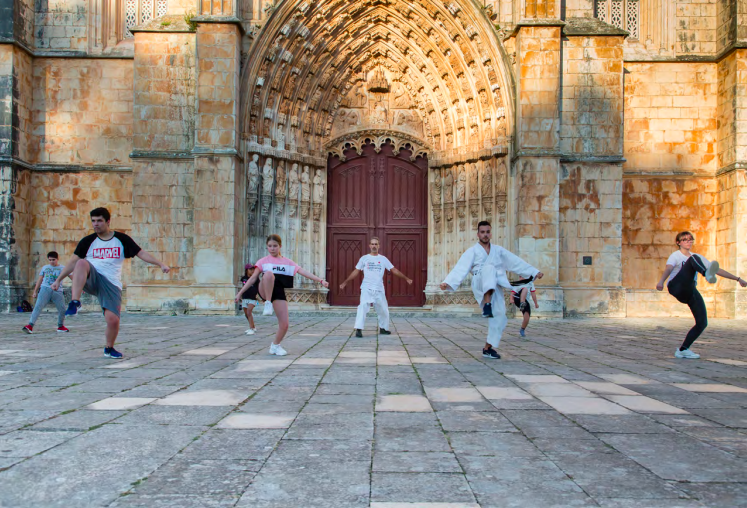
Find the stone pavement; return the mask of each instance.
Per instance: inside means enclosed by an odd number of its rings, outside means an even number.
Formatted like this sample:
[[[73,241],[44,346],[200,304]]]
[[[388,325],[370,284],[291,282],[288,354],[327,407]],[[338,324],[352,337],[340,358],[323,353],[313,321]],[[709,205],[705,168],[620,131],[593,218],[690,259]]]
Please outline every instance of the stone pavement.
[[[675,360],[672,353],[692,321],[685,319],[532,321],[527,339],[518,338],[518,320],[510,321],[497,361],[481,357],[486,319],[393,319],[391,336],[376,336],[371,318],[363,339],[351,338],[353,318],[293,317],[284,358],[267,355],[276,320],[258,317],[259,334],[245,336],[242,317],[167,317],[124,315],[119,347],[126,359],[117,361],[102,357],[103,320],[95,313],[67,320],[72,334],[54,334],[54,316],[43,314],[32,337],[21,333],[26,315],[0,315],[0,507],[243,507],[250,508],[333,507],[413,508],[598,506],[609,507],[747,507],[747,347],[744,322],[714,320],[695,348],[702,360]]]

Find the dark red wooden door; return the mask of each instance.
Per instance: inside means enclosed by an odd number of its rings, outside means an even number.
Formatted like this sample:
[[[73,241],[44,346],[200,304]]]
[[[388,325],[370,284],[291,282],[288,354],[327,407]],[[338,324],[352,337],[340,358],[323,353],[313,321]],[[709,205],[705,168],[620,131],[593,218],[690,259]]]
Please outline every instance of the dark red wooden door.
[[[419,157],[415,163],[408,161],[411,153],[405,149],[395,156],[392,144],[385,144],[377,154],[373,145],[365,145],[360,156],[352,148],[345,153],[347,160],[342,163],[337,156],[329,158],[328,181],[327,278],[330,283],[330,305],[358,305],[361,277],[341,291],[339,285],[355,267],[359,258],[368,252],[368,241],[373,236],[379,236],[381,243],[380,253],[390,259],[395,267],[414,280],[413,286],[387,272],[384,280],[388,302],[393,306],[422,306],[425,301],[424,289],[427,277],[427,160]]]

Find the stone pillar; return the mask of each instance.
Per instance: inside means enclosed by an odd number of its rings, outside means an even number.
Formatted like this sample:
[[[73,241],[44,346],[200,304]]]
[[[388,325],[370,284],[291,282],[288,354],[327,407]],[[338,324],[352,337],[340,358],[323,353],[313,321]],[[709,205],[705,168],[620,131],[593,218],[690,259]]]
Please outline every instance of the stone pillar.
[[[564,292],[564,312],[566,316],[624,317],[626,312],[625,293],[622,287],[622,192],[623,134],[623,45],[625,32],[592,18],[569,18],[564,29],[563,70],[561,92],[562,107],[560,136],[561,170],[559,185],[559,219],[560,223],[559,282]]]
[[[744,84],[747,79],[747,49],[738,49],[731,53],[718,64],[719,77],[718,82],[718,125],[718,196],[716,214],[717,223],[716,244],[716,256],[722,268],[747,279],[747,194],[747,92],[744,88]],[[725,317],[741,319],[747,318],[747,290],[740,288],[734,281],[720,280],[717,287],[716,308],[716,317]]]
[[[32,269],[29,265],[30,257],[31,216],[29,195],[31,182],[31,174],[28,157],[32,93],[31,86],[31,57],[22,49],[11,44],[1,44],[0,49],[0,311],[14,310],[23,299],[27,299],[32,281],[29,275]],[[14,11],[6,9],[2,11],[10,26],[5,26],[5,19],[0,25],[0,31],[11,39],[15,36],[19,40],[18,28],[13,21]]]
[[[513,187],[509,201],[514,203],[516,220],[514,252],[541,270],[546,276],[538,283],[543,288],[537,293],[542,301],[538,314],[543,316],[562,317],[563,296],[559,284],[559,181],[560,163],[559,140],[560,118],[559,107],[561,79],[561,29],[564,22],[544,16],[543,20],[519,22],[516,41],[517,81],[517,117],[515,157],[513,161]],[[535,9],[542,3],[542,12],[547,12],[544,2],[536,2],[530,6],[527,1],[527,8]]]

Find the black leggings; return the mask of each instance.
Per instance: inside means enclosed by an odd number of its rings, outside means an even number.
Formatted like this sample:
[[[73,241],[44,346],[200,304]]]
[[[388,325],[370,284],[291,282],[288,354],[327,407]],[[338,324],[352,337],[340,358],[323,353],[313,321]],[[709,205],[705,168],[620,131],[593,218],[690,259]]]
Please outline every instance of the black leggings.
[[[682,350],[689,349],[695,340],[700,336],[707,326],[707,310],[703,299],[696,287],[696,283],[695,278],[698,274],[705,275],[706,268],[703,264],[695,255],[692,255],[683,265],[679,273],[669,282],[668,287],[669,293],[682,303],[687,304],[691,311],[695,320],[695,324],[688,333],[681,347]]]

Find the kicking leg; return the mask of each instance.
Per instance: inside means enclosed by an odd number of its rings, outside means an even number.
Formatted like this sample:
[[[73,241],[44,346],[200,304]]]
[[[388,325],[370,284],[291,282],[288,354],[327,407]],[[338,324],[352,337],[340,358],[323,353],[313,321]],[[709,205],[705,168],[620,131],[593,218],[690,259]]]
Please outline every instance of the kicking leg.
[[[90,270],[91,266],[88,261],[82,259],[77,261],[73,272],[72,295],[72,300],[79,301],[81,297],[83,289],[86,283]]]

